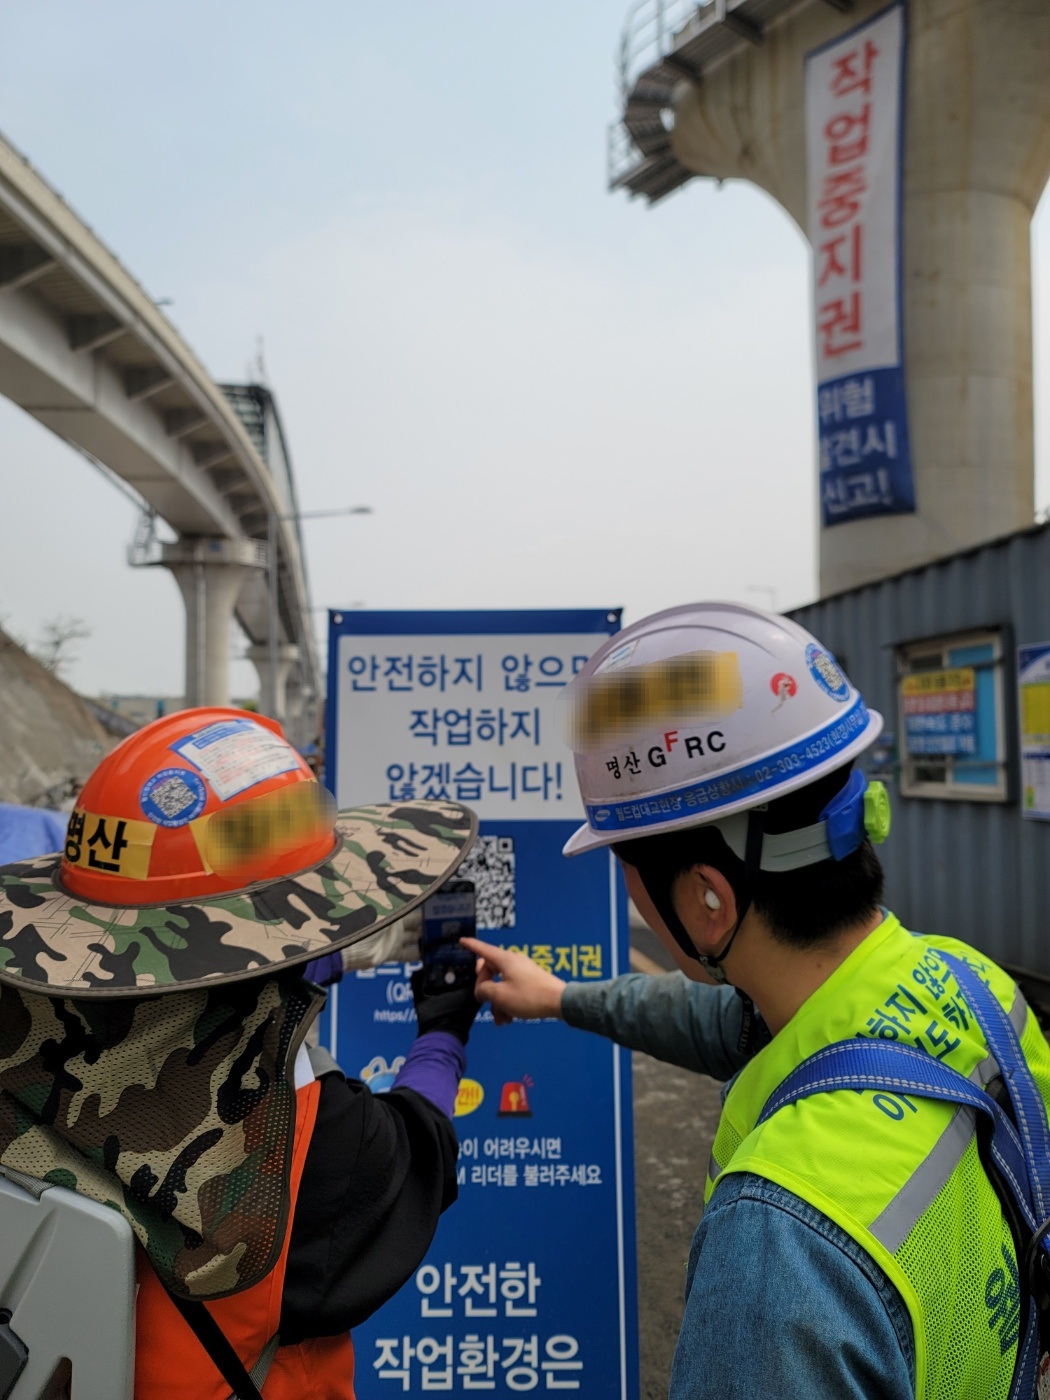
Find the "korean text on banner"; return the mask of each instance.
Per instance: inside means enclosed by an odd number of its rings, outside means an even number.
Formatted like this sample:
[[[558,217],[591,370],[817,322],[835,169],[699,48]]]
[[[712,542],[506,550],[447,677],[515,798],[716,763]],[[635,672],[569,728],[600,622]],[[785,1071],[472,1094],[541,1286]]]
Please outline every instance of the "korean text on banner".
[[[438,1390],[454,1395],[565,1391],[580,1397],[637,1400],[630,1060],[622,1048],[550,1020],[495,1027],[490,1007],[484,1007],[469,1038],[467,1071],[456,1102],[458,1201],[443,1215],[431,1249],[400,1292],[356,1331],[356,1394],[363,1400]],[[566,861],[560,850],[583,816],[561,714],[563,689],[620,622],[617,609],[543,612],[335,613],[330,625],[327,771],[338,805],[447,799],[468,804],[480,816],[480,837],[456,876],[474,885],[478,936],[516,949],[565,980],[589,983],[616,975],[627,966],[625,891],[611,855],[603,851]],[[319,1032],[346,1072],[366,1081],[374,1093],[389,1091],[416,1031],[410,976],[417,963],[393,962],[352,972],[334,989]]]
[[[901,239],[902,95],[905,39],[903,4],[894,4],[845,36],[806,56],[806,111],[809,235],[813,247],[821,510],[825,527],[864,516],[912,512],[915,508],[905,394],[900,311]]]
[[[976,673],[972,666],[913,673],[903,678],[901,685],[901,700],[907,752],[911,756],[932,755],[973,756],[977,753],[976,704]]]
[[[1022,802],[1022,815],[1027,819],[1050,820],[1050,643],[1021,646],[1018,650],[1018,685]]]

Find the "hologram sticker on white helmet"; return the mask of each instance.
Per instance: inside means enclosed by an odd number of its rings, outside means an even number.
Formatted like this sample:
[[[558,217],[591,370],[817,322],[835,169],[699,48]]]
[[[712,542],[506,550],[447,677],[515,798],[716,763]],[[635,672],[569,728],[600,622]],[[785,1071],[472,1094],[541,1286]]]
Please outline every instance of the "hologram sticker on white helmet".
[[[287,742],[255,721],[237,719],[216,722],[173,743],[170,747],[200,771],[223,802],[246,789],[275,776],[298,769],[298,756]]]
[[[636,638],[615,648],[595,670],[595,674],[604,674],[628,664],[638,645],[638,639]]]
[[[844,702],[849,698],[850,688],[848,681],[829,652],[814,643],[809,643],[806,648],[805,655],[806,663],[813,678],[819,687],[834,700]]]

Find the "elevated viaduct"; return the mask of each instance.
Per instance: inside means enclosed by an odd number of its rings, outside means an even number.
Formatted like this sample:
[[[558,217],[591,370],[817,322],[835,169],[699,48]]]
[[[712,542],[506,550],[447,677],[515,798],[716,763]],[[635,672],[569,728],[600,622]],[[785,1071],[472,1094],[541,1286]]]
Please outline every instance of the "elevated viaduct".
[[[166,566],[177,580],[186,610],[185,693],[187,704],[228,704],[231,625],[234,614],[248,637],[269,710],[290,721],[319,694],[319,678],[291,467],[273,396],[264,386],[220,386],[214,381],[161,310],[108,249],[18,152],[0,139],[0,392],[131,489],[142,503],[146,518],[131,551],[131,563]],[[178,538],[161,544],[152,531],[153,518],[165,521]]]

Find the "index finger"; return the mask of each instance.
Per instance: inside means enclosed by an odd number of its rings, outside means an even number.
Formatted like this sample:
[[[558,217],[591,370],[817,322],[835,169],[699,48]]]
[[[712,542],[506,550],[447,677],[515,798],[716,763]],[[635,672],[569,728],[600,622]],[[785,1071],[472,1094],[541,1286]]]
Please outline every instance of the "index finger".
[[[498,971],[502,972],[505,966],[515,955],[508,950],[497,946],[489,944],[472,937],[464,937],[459,940],[460,945],[483,959]]]

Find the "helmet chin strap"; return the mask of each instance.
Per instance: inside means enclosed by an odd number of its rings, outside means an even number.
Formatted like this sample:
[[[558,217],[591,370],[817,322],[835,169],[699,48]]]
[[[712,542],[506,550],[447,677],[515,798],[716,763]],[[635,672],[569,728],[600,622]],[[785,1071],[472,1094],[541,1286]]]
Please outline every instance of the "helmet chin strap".
[[[718,984],[727,984],[728,978],[722,965],[729,954],[750,908],[752,899],[750,887],[760,868],[764,833],[764,818],[765,808],[749,811],[744,861],[749,888],[739,906],[737,919],[721,952],[717,954],[703,954],[698,951],[685,929],[674,907],[671,890],[664,881],[655,889],[656,879],[647,878],[646,871],[639,870],[639,874],[646,891],[676,943],[687,957],[700,963]]]

